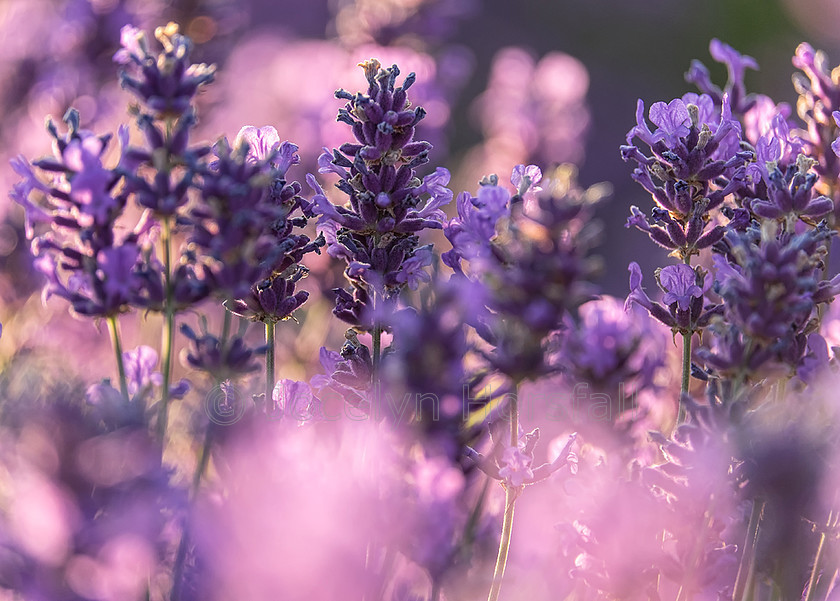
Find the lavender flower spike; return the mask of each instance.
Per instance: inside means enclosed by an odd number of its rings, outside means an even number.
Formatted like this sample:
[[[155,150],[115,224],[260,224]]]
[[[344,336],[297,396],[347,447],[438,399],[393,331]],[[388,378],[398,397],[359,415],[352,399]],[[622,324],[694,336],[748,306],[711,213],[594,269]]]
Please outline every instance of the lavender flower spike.
[[[316,192],[313,201],[316,213],[321,215],[319,227],[328,239],[330,256],[345,258],[348,264],[345,274],[353,286],[374,302],[377,310],[394,299],[405,286],[414,287],[420,281],[429,279],[421,270],[430,263],[428,249],[420,245],[419,234],[424,229],[442,229],[445,217],[441,207],[451,201],[453,193],[445,187],[450,177],[449,171],[441,168],[420,180],[414,169],[428,162],[429,142],[414,140],[416,126],[425,116],[425,109],[411,106],[406,93],[416,80],[413,73],[408,75],[401,86],[395,85],[400,69],[395,65],[384,69],[376,58],[360,63],[369,85],[367,93],[352,94],[344,90],[337,91],[335,96],[348,102],[338,113],[338,120],[351,126],[354,139],[331,152],[326,148],[318,160],[320,173],[334,172],[341,178],[335,186],[348,197],[345,205],[333,205],[312,175],[307,176],[307,182]],[[337,306],[335,314],[357,326],[366,326]],[[338,293],[337,303],[341,304],[350,293]]]
[[[189,109],[192,98],[201,86],[212,81],[215,75],[215,66],[203,64],[189,64],[189,56],[192,44],[189,38],[179,33],[179,26],[171,22],[165,27],[156,28],[155,36],[163,48],[161,55],[150,54],[144,32],[128,24],[122,29],[122,47],[114,56],[114,60],[123,66],[120,72],[120,82],[123,88],[130,90],[150,109],[158,115],[181,116]]]

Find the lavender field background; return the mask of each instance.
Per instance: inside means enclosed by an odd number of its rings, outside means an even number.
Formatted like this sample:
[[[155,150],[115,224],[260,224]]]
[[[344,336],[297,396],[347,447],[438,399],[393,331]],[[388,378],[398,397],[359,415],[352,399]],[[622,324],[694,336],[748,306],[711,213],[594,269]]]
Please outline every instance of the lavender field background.
[[[838,271],[840,116],[840,2],[678,2],[443,0],[250,1],[6,0],[0,6],[0,188],[0,461],[0,600],[304,600],[833,600],[840,599],[840,439]]]

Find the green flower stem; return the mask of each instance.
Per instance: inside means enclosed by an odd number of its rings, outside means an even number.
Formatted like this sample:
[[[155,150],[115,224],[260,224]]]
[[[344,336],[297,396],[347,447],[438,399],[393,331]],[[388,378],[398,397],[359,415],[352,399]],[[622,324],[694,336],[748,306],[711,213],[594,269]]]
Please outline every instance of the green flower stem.
[[[478,498],[465,526],[463,535],[459,547],[459,553],[464,559],[468,558],[473,544],[475,540],[476,533],[487,495],[490,489],[491,479],[488,475],[485,480]]]
[[[371,348],[372,358],[373,376],[372,383],[378,388],[378,379],[379,365],[381,361],[381,347],[382,327],[377,316],[377,312],[380,308],[378,295],[375,288],[372,293],[372,312],[374,316],[374,325],[371,333],[372,339],[372,350]]]
[[[764,500],[758,498],[754,500],[743,552],[736,580],[733,601],[744,601],[752,597],[755,580],[755,555],[759,529],[764,507]]]
[[[511,539],[514,513],[514,504],[519,491],[511,487],[507,487],[505,497],[505,511],[503,519],[502,533],[498,555],[494,571],[493,582],[488,597],[488,601],[497,601],[499,597],[502,581],[504,577]]]
[[[690,386],[691,356],[692,338],[692,332],[682,334],[683,347],[682,356],[682,367],[681,390],[679,402],[679,412],[677,425],[684,423],[686,418],[686,413],[684,405],[682,401],[682,396],[688,393]]]
[[[780,403],[784,401],[786,394],[787,377],[783,377],[776,383],[775,394],[775,402]]]
[[[833,509],[829,514],[825,529],[821,533],[816,553],[805,596],[805,601],[812,601],[816,598],[817,590],[817,586],[822,569],[822,563],[825,553],[827,536],[826,531],[830,529],[836,516]]]
[[[371,405],[371,425],[375,427],[378,423],[376,418],[379,414],[381,408],[379,405],[379,394],[380,390],[378,377],[381,358],[381,343],[382,329],[376,316],[371,334],[372,340],[371,358],[372,360],[372,375],[371,382],[374,387],[374,398]],[[365,569],[365,573],[370,574],[372,567],[372,563],[377,544],[372,540],[368,540],[366,547],[365,561],[364,565]],[[376,315],[377,303],[377,294],[375,290],[372,293],[372,307],[374,316]],[[361,601],[373,601],[370,596],[370,591],[365,591]]]
[[[379,365],[381,358],[381,342],[382,328],[378,323],[373,327],[372,338],[373,343],[372,356],[374,378],[378,372]]]
[[[122,349],[116,316],[109,316],[107,319],[109,331],[116,359],[119,377],[119,384],[121,393],[124,398],[128,400],[129,396],[127,388],[127,382],[123,358],[123,354]]]
[[[193,502],[199,490],[202,479],[209,463],[214,437],[214,424],[210,421],[206,427],[203,441],[191,482],[190,498]],[[182,528],[182,535],[179,543],[173,568],[172,585],[170,593],[170,601],[178,601],[180,597],[183,572],[188,551],[190,534],[187,522],[185,521]],[[231,313],[225,309],[221,339],[222,348],[227,345],[231,326]],[[221,386],[221,380],[215,382],[216,387]]]
[[[694,331],[682,332],[683,349],[682,352],[682,366],[681,389],[680,397],[678,400],[678,416],[677,425],[684,423],[686,418],[686,411],[682,401],[682,396],[688,393],[690,386],[691,360],[691,342]],[[683,263],[690,266],[691,258],[690,253],[685,252]]]
[[[185,521],[173,568],[172,583],[170,601],[178,601],[181,594],[181,587],[186,558],[188,552],[190,535],[188,526]],[[191,498],[195,500],[201,481],[209,463],[213,440],[214,425],[212,422],[207,425],[202,446],[192,480],[191,487]]]
[[[164,324],[162,344],[162,385],[161,398],[157,426],[157,434],[163,449],[165,446],[165,437],[168,419],[168,409],[170,390],[172,363],[172,356],[174,344],[175,315],[173,303],[173,288],[171,278],[171,217],[165,217],[162,221],[161,243],[163,248],[164,266],[165,299],[164,312]]]
[[[499,597],[501,586],[504,576],[512,534],[515,502],[523,487],[505,486],[505,510],[503,518],[502,533],[491,587],[488,597],[488,601],[497,601]],[[510,403],[510,445],[515,447],[518,443],[518,400],[516,396],[517,387],[515,388]]]
[[[265,410],[267,414],[271,406],[273,391],[275,384],[275,335],[276,323],[270,319],[268,319],[264,322],[265,326],[265,339],[267,348],[265,361],[266,365],[266,375]]]

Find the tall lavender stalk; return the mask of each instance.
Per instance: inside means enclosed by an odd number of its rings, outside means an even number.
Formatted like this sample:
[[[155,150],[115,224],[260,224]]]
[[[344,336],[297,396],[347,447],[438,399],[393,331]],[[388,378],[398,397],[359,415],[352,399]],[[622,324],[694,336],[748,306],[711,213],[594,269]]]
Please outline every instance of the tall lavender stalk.
[[[160,53],[151,52],[145,33],[131,26],[124,26],[121,37],[122,47],[113,58],[121,65],[120,84],[138,99],[140,104],[133,108],[138,126],[145,136],[146,147],[131,148],[125,135],[121,168],[125,175],[127,192],[133,194],[138,204],[152,211],[161,228],[162,284],[147,306],[162,311],[163,323],[161,347],[163,380],[156,429],[159,439],[164,443],[168,421],[176,313],[207,295],[206,287],[197,287],[189,281],[176,282],[194,275],[188,268],[189,262],[183,263],[177,275],[172,258],[174,225],[188,199],[187,194],[199,169],[198,160],[208,152],[206,147],[189,148],[189,134],[197,119],[191,104],[200,87],[212,81],[215,73],[215,66],[190,64],[191,41],[180,33],[177,24],[171,23],[156,30],[155,37],[163,49]],[[148,180],[140,167],[153,169],[154,177]]]
[[[119,187],[123,177],[118,169],[104,167],[102,161],[111,135],[98,136],[80,128],[80,115],[71,108],[63,118],[68,128],[65,135],[60,134],[51,119],[46,126],[54,141],[55,155],[29,163],[22,157],[16,158],[11,165],[23,179],[13,189],[12,198],[23,206],[26,212],[26,235],[31,239],[36,269],[47,278],[44,299],[56,295],[68,301],[73,312],[81,316],[107,319],[115,354],[121,390],[128,399],[121,344],[117,328],[117,317],[143,298],[146,289],[145,272],[139,244],[151,225],[146,215],[129,231],[118,236],[115,231],[117,222],[122,224],[128,197]],[[48,184],[41,180],[48,173],[50,177]]]
[[[113,348],[116,358],[116,362],[118,370],[119,384],[121,393],[126,399],[130,398],[128,392],[126,374],[123,358],[123,354],[117,320],[115,316],[110,316],[107,320]]]
[[[591,219],[591,210],[604,194],[598,189],[582,190],[576,186],[574,169],[559,168],[541,189],[542,172],[536,167],[520,165],[513,170],[511,181],[517,191],[513,197],[500,185],[496,176],[485,178],[476,198],[464,192],[457,199],[458,217],[450,221],[443,230],[454,249],[443,255],[444,262],[456,271],[456,278],[472,278],[485,288],[484,307],[473,320],[476,331],[490,347],[483,355],[489,367],[509,381],[506,410],[507,442],[502,444],[502,461],[498,473],[505,491],[505,506],[500,544],[488,599],[494,601],[499,596],[508,558],[512,533],[515,502],[526,484],[534,482],[534,473],[530,467],[538,433],[525,434],[519,423],[519,401],[516,394],[522,381],[541,378],[553,371],[546,359],[545,339],[551,331],[560,327],[564,316],[592,297],[594,289],[590,281],[599,266],[589,252],[599,229]],[[497,235],[496,223],[506,220],[507,230]]]
[[[325,238],[329,255],[346,261],[345,275],[353,289],[335,289],[336,304],[332,313],[358,330],[371,333],[372,349],[364,349],[374,391],[379,389],[382,354],[382,334],[388,328],[404,288],[416,290],[421,282],[428,282],[431,278],[424,268],[432,263],[431,245],[420,245],[420,234],[426,229],[441,229],[445,216],[441,208],[452,200],[452,192],[445,187],[449,180],[449,172],[441,168],[420,180],[416,170],[429,161],[430,142],[415,140],[416,127],[427,114],[422,107],[410,108],[407,91],[415,82],[415,74],[409,74],[401,86],[397,86],[398,67],[383,68],[377,59],[371,59],[361,64],[369,85],[367,92],[352,94],[342,89],[335,96],[348,102],[340,111],[337,119],[351,127],[355,140],[331,151],[325,148],[319,159],[320,173],[336,173],[340,179],[334,186],[348,199],[346,204],[338,206],[330,202],[315,178],[309,175],[307,180],[316,193],[313,199],[316,212],[321,215],[318,225]]]

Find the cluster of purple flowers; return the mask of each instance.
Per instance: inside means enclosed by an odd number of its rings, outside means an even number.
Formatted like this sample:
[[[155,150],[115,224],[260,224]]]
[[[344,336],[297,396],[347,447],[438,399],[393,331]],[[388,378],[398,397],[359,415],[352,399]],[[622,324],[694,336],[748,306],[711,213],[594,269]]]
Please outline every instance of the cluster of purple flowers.
[[[22,156],[14,160],[13,167],[24,179],[13,188],[12,197],[26,208],[27,231],[31,237],[37,224],[48,223],[50,230],[33,239],[33,252],[37,269],[46,276],[45,299],[54,294],[66,299],[79,315],[111,318],[142,299],[141,252],[138,239],[152,227],[148,219],[141,220],[137,228],[117,237],[115,227],[127,204],[127,195],[117,190],[120,174],[103,166],[102,161],[110,136],[97,136],[91,132],[79,129],[79,114],[71,110],[64,118],[69,130],[62,136],[52,121],[48,121],[48,130],[54,139],[55,156],[37,161],[31,166]],[[33,166],[52,174],[50,183],[42,182],[33,171]],[[47,206],[41,206],[30,200],[31,195],[49,199]]]
[[[681,525],[663,526],[665,534],[675,537],[683,565],[679,574],[660,573],[680,583],[678,599],[705,590],[744,600],[761,588],[756,575],[759,571],[784,598],[814,598],[818,588],[824,593],[832,588],[821,568],[823,543],[796,530],[775,527],[776,519],[808,519],[826,509],[812,496],[815,506],[773,497],[784,493],[768,490],[783,480],[800,487],[778,459],[783,452],[793,462],[813,451],[809,442],[795,437],[777,447],[755,433],[786,411],[788,380],[796,390],[809,390],[818,374],[830,371],[831,361],[819,332],[826,306],[840,291],[840,277],[827,279],[829,248],[834,234],[836,158],[825,155],[836,135],[829,108],[838,105],[822,63],[816,64],[813,50],[805,44],[798,49],[793,64],[806,72],[811,84],[796,77],[800,114],[807,127],[798,129],[789,108],[761,95],[747,94],[743,79],[747,68],[757,68],[756,62],[715,39],[710,46],[711,56],[728,67],[729,79],[723,90],[711,83],[707,68],[695,61],[686,77],[703,92],[651,106],[649,118],[657,128],[652,132],[644,119],[642,100],[621,156],[638,164],[632,175],[657,203],[650,218],[634,206],[627,224],[635,226],[683,262],[658,269],[655,277],[664,294],[660,303],[651,299],[642,287],[642,273],[637,263],[631,263],[629,306],[638,304],[684,339],[680,422],[688,418],[690,423],[679,427],[672,441],[658,434],[656,439],[669,461],[657,471],[690,487],[694,476],[683,469],[702,465],[689,454],[718,448],[717,482],[729,483],[729,487],[695,494],[658,477],[650,483],[653,491],[660,491],[685,521],[691,512],[680,506],[699,500],[693,533],[680,534]],[[808,579],[804,561],[786,561],[780,546],[783,536],[814,561]],[[704,381],[709,406],[700,406],[692,399],[693,382]],[[751,509],[747,531],[732,532],[746,526],[736,507],[720,510],[734,499]],[[814,491],[819,485],[812,479],[802,482],[800,489]],[[649,146],[653,156],[645,156],[637,144]]]
[[[815,329],[818,305],[834,299],[840,280],[823,280],[828,244],[833,233],[828,224],[814,221],[831,213],[834,204],[829,197],[818,194],[817,160],[805,154],[807,144],[795,135],[786,110],[764,97],[746,96],[743,79],[746,67],[756,68],[755,62],[716,40],[710,45],[714,57],[727,65],[730,77],[724,92],[710,83],[705,68],[696,62],[687,76],[705,93],[651,106],[650,119],[659,128],[652,133],[645,123],[640,100],[636,126],[628,133],[628,142],[637,139],[651,147],[654,157],[645,157],[636,146],[621,147],[623,156],[639,163],[633,175],[657,202],[650,220],[635,206],[628,221],[684,262],[663,268],[656,277],[665,294],[661,304],[653,302],[641,288],[642,275],[637,265],[631,264],[631,294],[628,300],[646,308],[652,315],[687,338],[709,327],[717,333],[706,346],[696,350],[708,369],[731,376],[740,371],[743,378],[750,377],[768,361],[796,370],[808,349],[804,338]],[[714,267],[690,267],[691,258],[704,248],[712,248]],[[665,182],[665,187],[653,185],[653,175]]]
[[[486,361],[517,384],[526,379],[543,376],[550,371],[544,350],[544,342],[549,333],[562,327],[564,316],[594,296],[593,279],[598,269],[598,260],[589,253],[599,232],[597,222],[592,222],[592,213],[603,192],[596,187],[584,191],[577,187],[573,173],[560,168],[549,181],[542,182],[542,174],[538,167],[521,165],[512,170],[511,183],[517,188],[514,195],[500,185],[496,176],[484,179],[476,197],[464,192],[457,199],[458,216],[448,223],[444,231],[454,248],[442,256],[443,261],[455,271],[457,277],[467,277],[482,284],[485,291],[484,310],[475,316],[476,331],[493,349],[485,354]],[[468,270],[464,271],[463,261],[469,264]]]

